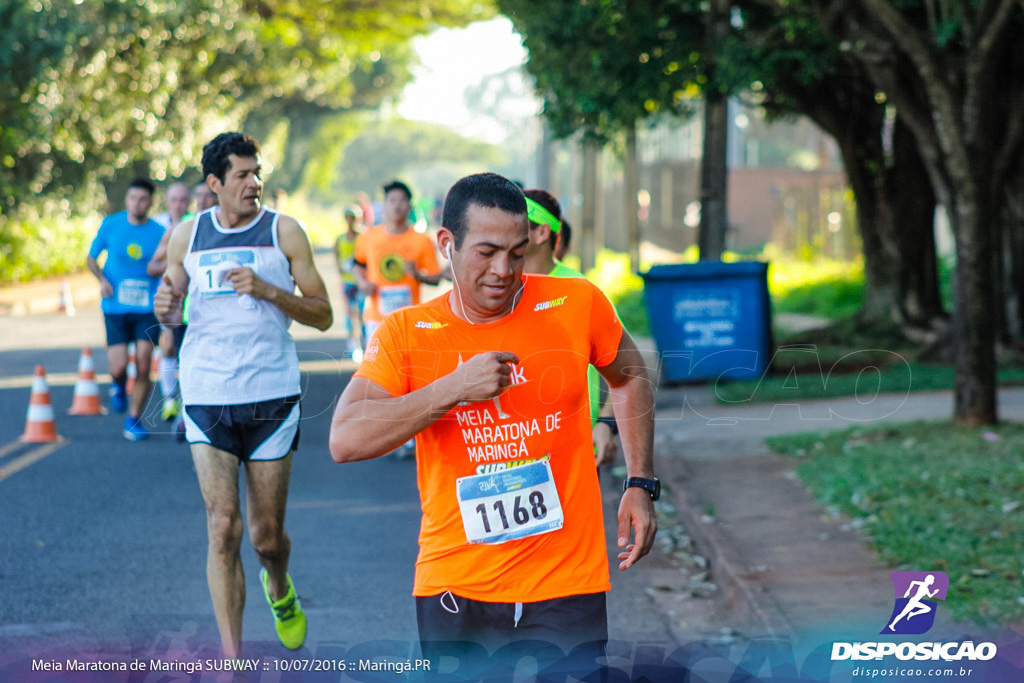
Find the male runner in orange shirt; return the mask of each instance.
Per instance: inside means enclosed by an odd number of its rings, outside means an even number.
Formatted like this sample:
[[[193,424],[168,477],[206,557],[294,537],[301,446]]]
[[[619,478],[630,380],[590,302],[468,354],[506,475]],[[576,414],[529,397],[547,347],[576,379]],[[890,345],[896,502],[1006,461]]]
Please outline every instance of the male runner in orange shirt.
[[[661,490],[653,474],[653,392],[639,353],[602,292],[586,280],[522,274],[529,232],[525,199],[517,186],[494,173],[462,178],[449,192],[437,241],[453,267],[453,290],[435,300],[388,315],[369,344],[362,364],[340,398],[332,423],[330,449],[337,463],[377,458],[415,435],[422,518],[414,588],[421,647],[429,660],[451,652],[439,643],[469,643],[456,653],[466,657],[524,639],[549,643],[537,657],[544,667],[560,666],[561,654],[573,652],[574,672],[593,670],[607,640],[606,592],[610,589],[600,489],[593,459],[586,373],[588,363],[596,366],[609,384],[619,423],[629,478],[618,511],[619,569],[627,570],[650,550],[657,527],[652,502]]]
[[[369,339],[385,315],[402,307],[419,303],[419,287],[423,276],[435,275],[440,271],[431,239],[412,229],[408,221],[411,210],[411,190],[401,181],[393,181],[385,186],[384,223],[364,231],[356,240],[354,258],[355,264],[354,271],[359,289],[368,297],[363,311],[364,327],[364,339]]]

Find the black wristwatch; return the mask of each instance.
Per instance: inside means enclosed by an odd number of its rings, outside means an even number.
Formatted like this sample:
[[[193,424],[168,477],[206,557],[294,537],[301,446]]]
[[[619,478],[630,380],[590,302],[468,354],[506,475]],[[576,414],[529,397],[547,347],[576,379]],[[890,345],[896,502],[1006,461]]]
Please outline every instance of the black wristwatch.
[[[647,491],[653,501],[657,501],[660,497],[661,493],[661,487],[659,478],[652,478],[628,477],[623,484],[623,492],[632,487],[636,487],[641,488]]]
[[[618,435],[619,431],[615,417],[610,417],[602,416],[598,417],[596,422],[606,424],[610,429],[613,435]]]

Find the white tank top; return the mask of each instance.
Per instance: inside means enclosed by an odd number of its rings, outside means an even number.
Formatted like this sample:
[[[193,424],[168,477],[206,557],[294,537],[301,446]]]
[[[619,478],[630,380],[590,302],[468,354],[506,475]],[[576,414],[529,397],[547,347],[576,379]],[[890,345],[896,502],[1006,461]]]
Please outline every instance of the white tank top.
[[[188,290],[188,327],[180,352],[180,384],[185,405],[229,405],[262,401],[300,394],[299,367],[295,344],[288,330],[291,320],[272,304],[236,293],[224,273],[239,266],[252,268],[261,279],[290,293],[295,289],[288,260],[278,245],[279,213],[263,208],[248,225],[236,228],[223,228],[217,218],[218,206],[201,213],[195,220],[184,267],[190,279]]]

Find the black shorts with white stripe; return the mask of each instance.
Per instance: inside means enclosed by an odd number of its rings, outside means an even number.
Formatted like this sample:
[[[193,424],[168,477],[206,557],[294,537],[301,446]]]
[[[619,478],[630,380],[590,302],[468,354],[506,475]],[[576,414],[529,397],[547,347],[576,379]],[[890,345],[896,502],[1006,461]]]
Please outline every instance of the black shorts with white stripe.
[[[186,440],[190,443],[206,443],[218,449],[232,454],[244,461],[265,461],[282,459],[298,447],[301,414],[300,395],[252,403],[219,406],[203,405],[186,405],[184,413]]]

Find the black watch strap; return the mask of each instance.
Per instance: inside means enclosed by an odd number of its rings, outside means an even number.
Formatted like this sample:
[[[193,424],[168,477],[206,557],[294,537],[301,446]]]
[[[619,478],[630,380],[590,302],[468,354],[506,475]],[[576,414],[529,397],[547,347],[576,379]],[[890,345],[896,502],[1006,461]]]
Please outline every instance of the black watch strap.
[[[659,499],[661,492],[660,479],[654,478],[628,477],[623,484],[623,492],[632,487],[642,488],[648,492],[652,500],[655,501]]]
[[[615,417],[603,416],[598,417],[596,422],[606,424],[610,429],[613,435],[618,435],[619,431]]]

